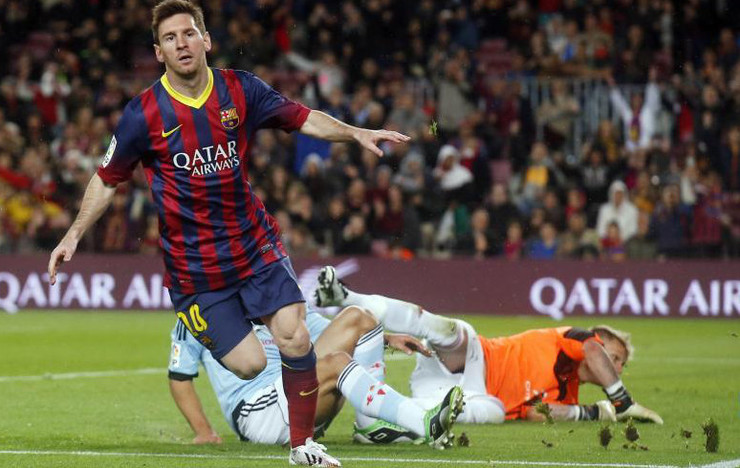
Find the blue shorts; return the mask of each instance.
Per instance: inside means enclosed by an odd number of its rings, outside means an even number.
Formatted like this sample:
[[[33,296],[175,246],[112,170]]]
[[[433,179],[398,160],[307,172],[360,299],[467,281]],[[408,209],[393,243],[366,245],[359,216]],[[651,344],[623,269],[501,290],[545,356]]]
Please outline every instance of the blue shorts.
[[[196,339],[210,351],[215,359],[221,359],[247,336],[252,329],[252,322],[261,322],[260,317],[273,314],[284,306],[306,301],[299,287],[296,276],[288,257],[265,266],[240,283],[222,289],[189,295],[185,295],[170,291],[170,296],[178,317]]]

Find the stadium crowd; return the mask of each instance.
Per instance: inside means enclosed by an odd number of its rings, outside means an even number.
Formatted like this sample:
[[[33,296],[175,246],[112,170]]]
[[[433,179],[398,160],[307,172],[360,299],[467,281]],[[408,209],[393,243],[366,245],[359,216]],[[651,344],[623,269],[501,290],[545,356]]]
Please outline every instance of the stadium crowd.
[[[253,142],[248,179],[281,227],[284,243],[292,256],[369,254],[393,258],[465,256],[518,258],[599,258],[610,261],[680,257],[738,257],[740,249],[740,2],[718,0],[563,0],[351,1],[207,0],[202,2],[213,43],[209,61],[216,66],[250,70],[285,94],[347,122],[369,128],[390,128],[413,136],[411,143],[385,146],[383,159],[345,143],[329,144],[300,135],[262,130]],[[105,152],[125,103],[162,73],[152,51],[148,1],[0,0],[0,113],[0,253],[51,250],[72,221],[86,184]],[[143,172],[139,171],[132,182],[118,191],[111,207],[81,247],[81,251],[156,253],[159,248],[157,221]],[[594,83],[609,101],[611,110],[581,142],[573,139],[575,122],[587,104],[576,88],[582,82]],[[543,88],[544,98],[535,103],[525,87]]]

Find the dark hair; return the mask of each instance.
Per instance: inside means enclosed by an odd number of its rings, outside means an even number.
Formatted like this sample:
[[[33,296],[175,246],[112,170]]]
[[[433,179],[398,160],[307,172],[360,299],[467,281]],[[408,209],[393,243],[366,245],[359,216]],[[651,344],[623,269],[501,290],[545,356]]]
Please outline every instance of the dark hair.
[[[165,20],[175,15],[183,13],[191,15],[194,19],[196,27],[204,35],[206,31],[203,12],[201,8],[187,0],[164,0],[155,6],[152,12],[152,25],[151,25],[154,43],[159,45],[158,29],[161,23]]]

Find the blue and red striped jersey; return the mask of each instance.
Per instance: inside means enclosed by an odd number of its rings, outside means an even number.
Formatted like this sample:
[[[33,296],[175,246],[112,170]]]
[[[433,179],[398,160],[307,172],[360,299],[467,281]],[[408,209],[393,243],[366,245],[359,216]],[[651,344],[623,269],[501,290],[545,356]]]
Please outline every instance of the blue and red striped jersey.
[[[105,184],[114,185],[129,179],[139,161],[144,168],[158,212],[160,239],[166,268],[165,285],[176,292],[188,294],[224,288],[250,276],[256,270],[286,256],[274,218],[267,213],[262,202],[254,195],[248,182],[246,160],[250,143],[259,128],[276,128],[291,131],[301,128],[311,110],[283,96],[252,74],[244,71],[209,69],[209,83],[202,95],[196,99],[182,95],[172,88],[165,75],[153,85],[128,103],[120,119],[107,152],[97,172]]]

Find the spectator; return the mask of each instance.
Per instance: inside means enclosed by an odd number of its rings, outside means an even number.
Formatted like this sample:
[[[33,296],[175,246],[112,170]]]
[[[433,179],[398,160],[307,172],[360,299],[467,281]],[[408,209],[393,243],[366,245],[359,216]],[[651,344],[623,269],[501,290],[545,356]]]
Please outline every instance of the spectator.
[[[655,206],[656,200],[655,188],[650,179],[650,174],[644,170],[638,173],[635,186],[632,190],[632,199],[636,208],[640,211],[650,214],[653,212]]]
[[[124,253],[130,250],[129,242],[133,239],[137,237],[136,227],[129,215],[128,206],[128,198],[127,187],[120,185],[114,196],[110,208],[96,226],[98,236],[97,247],[101,252],[112,253]]]
[[[438,95],[438,120],[439,128],[444,135],[453,135],[459,126],[474,110],[470,100],[472,89],[469,81],[466,76],[466,68],[460,59],[454,58],[444,62],[443,74],[437,78],[436,84]]]
[[[575,212],[568,218],[566,231],[558,238],[558,245],[557,258],[564,258],[577,259],[583,257],[585,252],[598,257],[599,247],[599,239],[597,234],[594,230],[587,227],[585,214],[579,212]]]
[[[312,61],[293,51],[288,52],[285,56],[290,63],[301,70],[312,74],[317,84],[317,90],[323,99],[329,99],[333,91],[343,87],[344,75],[342,68],[338,66],[336,56],[331,50],[324,50],[321,54],[319,61]]]
[[[365,218],[358,212],[350,214],[348,222],[343,231],[335,252],[337,255],[366,255],[370,253],[371,249],[371,239],[367,229]]]
[[[574,214],[581,214],[585,211],[587,198],[579,188],[575,187],[571,187],[567,193],[566,205],[564,209],[566,223]]]
[[[488,211],[483,208],[478,208],[473,211],[470,222],[471,226],[470,231],[456,240],[455,250],[459,253],[472,256],[475,258],[480,259],[494,255],[500,250],[490,225],[490,219]]]
[[[393,179],[393,183],[398,185],[406,195],[415,195],[423,193],[427,186],[431,183],[430,174],[427,173],[424,163],[424,158],[419,152],[411,151],[406,154],[401,162],[400,170]]]
[[[322,206],[328,193],[327,183],[324,174],[324,160],[315,153],[310,155],[305,161],[301,173],[301,180],[304,185],[317,205]]]
[[[724,185],[728,191],[736,192],[740,191],[740,126],[734,124],[729,130],[727,134],[727,142],[721,147],[719,167],[724,177]]]
[[[328,203],[326,219],[324,223],[325,227],[323,238],[323,244],[327,246],[329,251],[332,252],[337,249],[342,239],[343,230],[348,221],[347,211],[344,197],[340,195],[335,195]]]
[[[265,205],[268,211],[272,213],[285,206],[287,201],[287,195],[290,178],[289,174],[283,166],[272,166],[271,170],[268,175],[268,179],[265,188],[266,188],[267,196],[265,200]]]
[[[523,230],[521,224],[518,220],[514,220],[507,226],[506,235],[503,248],[505,258],[508,260],[518,260],[522,258],[524,254],[524,246]]]
[[[558,150],[562,149],[567,141],[571,141],[571,135],[574,119],[580,113],[580,107],[578,103],[568,92],[566,83],[559,79],[552,82],[550,98],[541,105],[537,110],[537,118],[538,124],[544,128],[545,136],[545,141],[550,148],[554,150]]]
[[[637,231],[637,226],[638,212],[636,207],[629,201],[625,184],[617,180],[612,183],[609,189],[609,201],[601,205],[598,214],[597,225],[596,229],[600,238],[606,237],[608,225],[615,220],[619,226],[622,239],[626,241],[630,239]]]
[[[487,151],[486,147],[482,140],[474,132],[474,126],[472,121],[469,120],[462,123],[459,130],[459,139],[455,142],[459,150],[460,158],[460,164],[470,171],[473,176],[473,188],[476,195],[476,202],[482,202],[485,195],[489,192],[491,185],[491,173]]]
[[[413,207],[405,204],[402,190],[397,185],[391,185],[388,190],[387,202],[377,197],[373,202],[374,224],[373,231],[376,237],[386,240],[390,243],[399,245],[409,250],[414,251],[419,247],[421,234],[418,215]]]
[[[619,229],[619,224],[615,221],[613,221],[608,225],[606,237],[601,239],[601,246],[602,258],[608,261],[617,262],[623,261],[626,257],[625,247]]]
[[[299,224],[292,229],[291,234],[290,241],[287,247],[289,255],[297,257],[312,257],[318,255],[318,248],[313,236],[307,227],[303,224]]]
[[[300,187],[295,196],[290,198],[295,201],[289,202],[287,210],[291,219],[291,224],[296,228],[301,227],[305,227],[307,233],[314,237],[320,237],[323,233],[323,224],[319,216],[315,211],[313,198],[306,192],[304,186],[295,184],[294,187]],[[305,239],[306,244],[301,244],[305,246],[310,240]]]
[[[622,119],[624,130],[624,138],[626,149],[632,151],[639,149],[648,149],[657,130],[657,114],[660,109],[660,92],[656,83],[657,72],[656,68],[650,68],[649,81],[645,89],[645,96],[639,93],[632,94],[629,105],[611,76],[607,80],[610,87],[610,98],[613,105]]]
[[[564,214],[557,191],[550,189],[545,192],[542,202],[542,208],[544,212],[546,220],[550,222],[555,226],[556,230],[560,231],[564,228],[565,222],[565,218]]]
[[[437,165],[434,171],[434,176],[437,181],[449,200],[454,200],[462,202],[467,202],[472,198],[473,188],[473,175],[469,170],[460,164],[460,155],[458,150],[452,145],[446,145],[440,149],[438,156]]]
[[[610,120],[602,120],[599,124],[597,130],[596,135],[589,148],[589,149],[598,149],[601,153],[605,161],[610,165],[617,164],[621,157],[619,140],[616,129]],[[583,151],[588,154],[591,151]]]
[[[151,255],[149,256],[159,255],[160,244],[159,243],[160,236],[159,235],[158,220],[156,215],[149,215],[146,220],[144,232],[142,240],[139,246],[139,252],[145,255]]]
[[[397,128],[401,132],[413,137],[418,138],[422,132],[426,131],[429,118],[416,104],[413,93],[408,92],[402,92],[397,96],[395,105],[388,118],[388,122]]]
[[[549,159],[547,147],[541,142],[537,142],[532,147],[529,164],[523,173],[521,183],[518,206],[521,211],[525,213],[529,213],[534,205],[540,202],[546,189],[557,185],[556,176],[553,170],[551,169],[552,163]]]
[[[557,232],[552,223],[545,221],[541,226],[539,230],[539,236],[530,242],[527,253],[527,257],[536,260],[551,260],[555,258],[558,246],[557,237]]]
[[[638,218],[637,233],[625,243],[625,251],[628,259],[645,260],[652,260],[656,258],[657,254],[657,249],[655,243],[650,238],[650,214],[640,210]]]
[[[655,240],[658,254],[661,258],[673,258],[686,256],[685,248],[687,244],[689,224],[689,219],[681,210],[679,204],[680,200],[677,186],[667,186],[662,189],[661,201],[657,206],[651,218],[650,225],[650,237]]]
[[[499,242],[505,238],[508,227],[513,221],[520,219],[521,215],[517,208],[509,199],[509,195],[506,186],[500,183],[493,185],[489,198],[488,212],[494,237]]]
[[[709,173],[697,187],[698,199],[693,208],[691,227],[691,242],[697,256],[701,258],[716,258],[720,256],[722,244],[722,194],[721,183],[718,173]]]
[[[368,202],[368,195],[366,185],[363,180],[358,178],[351,181],[346,193],[347,208],[350,213],[357,213],[364,217],[369,215],[371,208],[370,204]]]

